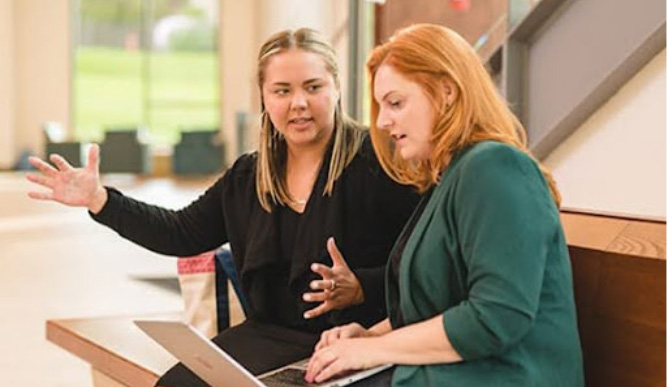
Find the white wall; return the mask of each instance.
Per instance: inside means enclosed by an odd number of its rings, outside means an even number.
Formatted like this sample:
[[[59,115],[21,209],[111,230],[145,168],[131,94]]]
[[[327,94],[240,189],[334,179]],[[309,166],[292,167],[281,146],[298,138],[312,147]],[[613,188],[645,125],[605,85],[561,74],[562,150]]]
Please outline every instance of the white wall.
[[[26,148],[40,153],[43,148],[43,140],[40,127],[44,121],[59,121],[69,128],[70,120],[70,62],[70,0],[14,0],[15,86],[16,93],[15,110],[16,114],[15,149],[16,153]]]
[[[15,115],[14,117],[15,90],[14,81],[14,61],[15,57],[14,52],[14,28],[13,17],[14,11],[13,0],[0,0],[0,170],[12,167],[15,158],[14,145]]]
[[[563,207],[649,217],[665,218],[666,182],[666,57],[664,49],[612,97],[575,132],[546,158],[545,163],[551,169],[563,195]]]

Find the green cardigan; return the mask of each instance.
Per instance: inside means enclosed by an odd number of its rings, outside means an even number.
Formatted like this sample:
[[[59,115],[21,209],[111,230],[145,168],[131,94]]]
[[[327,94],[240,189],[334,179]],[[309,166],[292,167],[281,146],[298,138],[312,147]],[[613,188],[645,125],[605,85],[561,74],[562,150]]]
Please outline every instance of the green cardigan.
[[[443,313],[444,328],[451,343],[464,360],[457,363],[420,366],[398,366],[393,376],[393,386],[512,386],[548,386],[577,387],[584,385],[582,356],[577,328],[570,262],[557,208],[537,164],[525,154],[505,144],[487,141],[468,148],[457,155],[443,175],[407,241],[401,257],[399,280],[400,298],[395,285],[388,285],[388,305],[398,305],[405,325],[425,320]]]

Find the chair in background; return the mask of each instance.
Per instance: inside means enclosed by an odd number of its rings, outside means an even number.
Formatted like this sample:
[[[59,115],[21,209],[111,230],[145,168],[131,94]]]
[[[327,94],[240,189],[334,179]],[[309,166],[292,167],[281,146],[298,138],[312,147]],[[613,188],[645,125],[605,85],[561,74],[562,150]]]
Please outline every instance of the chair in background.
[[[172,169],[175,174],[180,175],[195,175],[212,174],[220,172],[224,167],[225,150],[224,145],[218,139],[219,132],[216,130],[195,130],[181,132],[181,140],[174,148],[172,159]]]
[[[84,144],[77,141],[66,141],[67,136],[65,128],[61,123],[55,122],[45,122],[42,127],[45,138],[44,156],[48,160],[49,155],[54,154],[58,154],[65,158],[73,167],[81,167],[83,164]]]
[[[148,145],[141,141],[142,133],[144,129],[130,128],[114,128],[106,131],[104,140],[100,145],[100,171],[103,173],[125,173],[146,174],[150,173],[151,169],[150,150]]]

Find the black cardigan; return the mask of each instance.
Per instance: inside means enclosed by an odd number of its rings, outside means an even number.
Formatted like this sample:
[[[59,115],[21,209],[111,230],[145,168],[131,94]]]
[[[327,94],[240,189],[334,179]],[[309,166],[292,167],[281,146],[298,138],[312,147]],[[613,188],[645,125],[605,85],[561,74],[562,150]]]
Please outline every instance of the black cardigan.
[[[343,311],[333,311],[313,321],[318,331],[354,320],[368,326],[386,317],[384,293],[384,273],[389,252],[402,227],[418,201],[418,196],[412,188],[392,182],[379,165],[367,136],[358,153],[336,182],[331,196],[323,195],[328,169],[329,155],[328,151],[297,231],[289,285],[301,313],[318,304],[302,302],[301,295],[308,290],[309,281],[320,278],[309,270],[313,261],[332,265],[326,249],[326,238],[333,236],[346,261],[361,283],[365,297],[364,303]],[[146,204],[124,196],[115,189],[108,188],[108,200],[101,212],[92,216],[95,220],[112,228],[122,236],[157,253],[175,256],[190,256],[214,249],[226,242],[230,243],[234,259],[250,309],[248,318],[271,322],[271,317],[265,313],[271,302],[271,291],[263,286],[273,264],[279,260],[280,234],[276,215],[278,211],[266,212],[258,201],[255,188],[255,177],[257,154],[242,155],[227,172],[199,198],[183,209],[176,211]]]

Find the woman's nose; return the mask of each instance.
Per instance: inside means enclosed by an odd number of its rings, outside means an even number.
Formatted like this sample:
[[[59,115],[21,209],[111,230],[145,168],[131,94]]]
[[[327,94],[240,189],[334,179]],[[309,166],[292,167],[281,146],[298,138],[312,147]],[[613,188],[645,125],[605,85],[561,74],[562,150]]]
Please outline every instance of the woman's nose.
[[[291,107],[293,109],[298,109],[305,108],[307,105],[307,99],[305,94],[301,91],[295,91],[292,96]]]
[[[376,121],[376,127],[380,130],[387,130],[391,127],[392,123],[388,116],[384,113],[383,109],[380,109]]]

